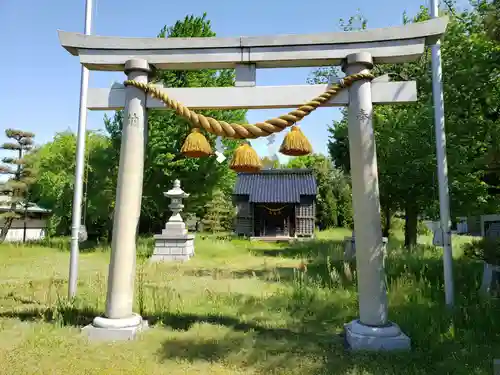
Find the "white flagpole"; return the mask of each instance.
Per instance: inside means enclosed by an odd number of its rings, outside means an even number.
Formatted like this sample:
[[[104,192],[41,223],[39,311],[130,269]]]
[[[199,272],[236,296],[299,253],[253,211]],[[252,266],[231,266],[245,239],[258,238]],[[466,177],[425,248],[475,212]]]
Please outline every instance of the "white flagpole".
[[[69,270],[69,276],[68,297],[73,298],[76,294],[78,275],[79,239],[79,233],[81,224],[82,206],[83,178],[85,158],[85,144],[87,121],[87,99],[89,72],[87,68],[81,65],[81,80],[78,127],[77,138],[75,179],[72,212],[71,239],[70,265]],[[91,35],[92,9],[92,0],[86,0],[84,35]]]
[[[448,172],[446,150],[443,86],[442,79],[442,67],[440,41],[438,40],[435,44],[431,46],[432,68],[432,81],[435,123],[436,149],[438,176],[440,213],[440,228],[442,236],[445,297],[446,306],[453,307],[454,303],[453,266],[451,234],[448,181]],[[439,9],[438,0],[431,0],[431,5],[430,9],[432,18],[437,18]]]

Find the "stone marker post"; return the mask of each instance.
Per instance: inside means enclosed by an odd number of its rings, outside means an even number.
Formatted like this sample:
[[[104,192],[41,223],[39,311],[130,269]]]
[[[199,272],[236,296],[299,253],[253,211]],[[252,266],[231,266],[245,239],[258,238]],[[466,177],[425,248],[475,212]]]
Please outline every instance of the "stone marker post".
[[[147,322],[143,321],[140,315],[132,313],[134,288],[136,257],[136,244],[137,228],[141,210],[143,178],[146,120],[146,93],[129,85],[126,89],[126,101],[120,152],[120,156],[113,229],[111,256],[109,267],[108,285],[106,309],[106,317],[96,317],[91,326],[85,327],[90,338],[113,340],[133,339],[137,332],[147,326]],[[139,58],[126,61],[125,72],[129,78],[140,82],[147,82],[150,69],[148,62]]]
[[[360,318],[346,325],[346,341],[353,350],[406,349],[411,345],[408,337],[402,333],[397,325],[387,322],[387,300],[384,267],[384,257],[379,198],[378,175],[375,143],[372,119],[373,106],[371,96],[371,83],[368,79],[355,82],[349,89],[348,129],[354,216],[354,226],[356,230],[356,251],[358,286]],[[343,68],[347,75],[366,72],[373,67],[372,56],[365,51],[347,56]]]

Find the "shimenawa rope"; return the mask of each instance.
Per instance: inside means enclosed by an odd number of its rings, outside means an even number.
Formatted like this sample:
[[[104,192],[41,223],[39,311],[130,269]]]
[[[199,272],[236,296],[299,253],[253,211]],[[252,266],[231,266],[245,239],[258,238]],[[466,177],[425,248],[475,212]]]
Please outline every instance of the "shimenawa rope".
[[[180,116],[184,118],[195,128],[201,128],[210,133],[220,136],[237,139],[252,139],[269,136],[270,134],[279,132],[293,125],[301,120],[333,97],[342,89],[350,86],[355,82],[361,80],[371,80],[375,77],[370,73],[359,73],[342,78],[339,83],[328,87],[324,93],[316,97],[292,111],[284,115],[270,119],[254,124],[243,124],[229,123],[204,116],[193,111],[179,102],[171,98],[159,88],[151,84],[143,83],[133,80],[125,80],[124,86],[132,86],[142,90],[155,98],[160,100],[168,107],[174,110]]]

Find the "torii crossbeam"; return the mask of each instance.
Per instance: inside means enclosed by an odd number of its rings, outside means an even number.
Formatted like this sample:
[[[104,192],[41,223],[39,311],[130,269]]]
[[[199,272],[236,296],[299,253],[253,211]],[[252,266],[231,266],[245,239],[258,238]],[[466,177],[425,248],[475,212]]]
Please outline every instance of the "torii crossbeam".
[[[423,22],[396,27],[351,32],[302,35],[279,35],[263,37],[211,38],[129,38],[90,36],[59,31],[60,42],[72,55],[79,56],[80,63],[92,70],[111,71],[125,71],[128,79],[146,83],[152,66],[161,69],[205,69],[236,68],[236,87],[166,89],[169,95],[193,109],[214,108],[289,108],[303,103],[325,90],[325,85],[259,87],[255,85],[257,68],[304,67],[340,65],[348,75],[370,71],[374,63],[403,63],[419,58],[427,45],[435,43],[444,33],[448,22],[446,16]],[[356,249],[360,318],[346,325],[346,339],[352,349],[409,349],[410,340],[395,323],[387,320],[387,305],[376,155],[372,121],[372,105],[411,102],[416,100],[416,82],[389,82],[386,76],[372,82],[365,79],[356,82],[324,106],[348,106],[349,120],[349,140]],[[132,312],[136,253],[135,236],[141,205],[144,161],[144,135],[147,125],[146,108],[163,108],[162,103],[146,95],[143,91],[131,86],[115,85],[105,89],[90,89],[87,107],[94,110],[125,109],[128,121],[124,122],[120,159],[106,310],[106,317],[97,317],[87,331],[92,335],[110,339],[134,337],[137,331],[145,327],[142,318]]]

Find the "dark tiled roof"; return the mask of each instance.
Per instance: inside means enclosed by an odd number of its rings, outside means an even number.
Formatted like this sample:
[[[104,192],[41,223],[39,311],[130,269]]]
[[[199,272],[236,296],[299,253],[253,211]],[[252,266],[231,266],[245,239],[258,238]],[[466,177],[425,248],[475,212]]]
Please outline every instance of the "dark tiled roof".
[[[245,195],[249,196],[249,201],[257,203],[291,203],[300,202],[300,195],[316,196],[317,192],[317,188],[316,181],[310,169],[271,169],[269,170],[263,170],[259,173],[239,173],[237,179],[234,190],[234,195]]]
[[[11,210],[12,209],[11,204],[11,198],[8,196],[0,196],[0,212],[6,212]],[[26,211],[30,213],[49,213],[52,211],[42,208],[35,204],[30,202]],[[24,212],[25,209],[24,206],[19,203],[17,203],[15,208],[15,212]]]

